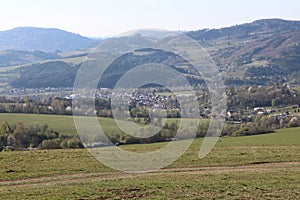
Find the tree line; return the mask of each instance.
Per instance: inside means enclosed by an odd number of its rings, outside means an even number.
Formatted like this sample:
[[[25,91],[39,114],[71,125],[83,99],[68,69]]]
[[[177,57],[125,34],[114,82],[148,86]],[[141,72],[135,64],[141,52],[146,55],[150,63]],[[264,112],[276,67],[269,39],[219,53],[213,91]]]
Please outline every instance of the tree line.
[[[285,106],[290,105],[299,104],[300,100],[300,96],[299,92],[293,90],[287,85],[282,86],[278,85],[273,85],[262,87],[263,86],[255,87],[256,86],[250,87],[241,87],[231,86],[226,89],[226,91],[228,102],[227,104],[229,108],[233,108],[240,109],[244,110],[248,108],[261,107],[266,107]]]
[[[0,131],[0,150],[13,150],[36,149],[49,149],[72,148],[83,148],[83,145],[78,137],[74,136],[65,135],[51,129],[46,124],[42,126],[37,125],[34,127],[26,127],[20,122],[14,124],[10,124],[6,121],[1,124]]]

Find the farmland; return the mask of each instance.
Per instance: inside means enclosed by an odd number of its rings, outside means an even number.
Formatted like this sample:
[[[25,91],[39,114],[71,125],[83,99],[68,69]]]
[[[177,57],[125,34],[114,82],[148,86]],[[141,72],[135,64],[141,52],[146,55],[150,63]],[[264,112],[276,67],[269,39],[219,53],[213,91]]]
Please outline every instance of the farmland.
[[[152,199],[172,199],[176,198],[203,199],[293,199],[299,198],[300,156],[300,128],[295,128],[278,130],[274,133],[254,136],[236,137],[222,137],[209,155],[203,159],[198,159],[198,153],[203,139],[196,139],[187,151],[175,162],[169,166],[156,172],[135,174],[116,171],[105,166],[99,162],[85,149],[44,150],[28,151],[0,152],[0,194],[3,199],[125,199],[139,198]],[[167,143],[154,143],[139,145],[126,145],[121,147],[127,150],[138,152],[156,150]],[[12,122],[16,120],[23,121],[27,125],[34,120],[51,125],[51,121],[48,116],[42,116],[28,115],[27,121],[12,115],[7,121]],[[67,127],[64,133],[73,130],[71,117],[64,116],[65,121],[53,118],[53,128],[59,128],[59,121],[62,127]]]
[[[279,3],[245,3],[240,8],[227,2],[218,9],[218,4],[184,2],[178,5],[165,3],[153,5],[126,2],[122,4],[94,3],[91,10],[85,3],[76,5],[75,1],[67,5],[54,3],[43,6],[17,4],[20,9],[6,1],[1,17],[10,30],[0,30],[0,199],[190,199],[300,199],[300,18],[289,11],[296,5],[287,2]],[[210,14],[212,9],[220,15],[219,27],[223,26],[221,22],[230,24],[223,12],[242,15],[234,17],[236,21],[252,16],[256,21],[221,28],[213,27],[209,17],[196,25],[194,21]],[[138,26],[139,21],[144,28],[157,24],[159,29],[148,29],[132,31],[119,35],[116,31]],[[58,18],[60,26],[78,32],[74,33],[56,28]],[[86,23],[84,19],[100,19],[102,23],[97,23],[93,20]],[[290,19],[273,19],[274,15]],[[178,31],[162,30],[168,27]],[[86,33],[95,37],[80,36]],[[129,11],[140,15],[128,15]],[[17,23],[23,27],[14,27]],[[31,27],[44,26],[54,28]]]
[[[10,124],[13,124],[19,122],[23,123],[27,127],[33,127],[38,125],[41,126],[47,124],[49,128],[59,132],[65,135],[72,135],[76,134],[76,129],[74,120],[72,116],[64,115],[53,115],[31,114],[27,114],[5,113],[0,113],[0,123],[6,121]],[[121,132],[120,128],[117,125],[114,119],[98,117],[98,121],[103,131],[109,135],[113,133],[117,133]],[[90,135],[94,135],[98,130],[91,121],[91,117],[77,117],[82,120],[89,129],[88,132]],[[127,121],[123,121],[117,120],[119,125],[123,126],[127,126],[126,130],[130,131],[134,131],[134,130]],[[183,126],[189,126],[191,122],[187,119],[182,119]],[[165,122],[169,124],[173,122],[177,123],[179,119],[167,119]],[[209,123],[209,119],[204,119],[199,122],[205,124]]]

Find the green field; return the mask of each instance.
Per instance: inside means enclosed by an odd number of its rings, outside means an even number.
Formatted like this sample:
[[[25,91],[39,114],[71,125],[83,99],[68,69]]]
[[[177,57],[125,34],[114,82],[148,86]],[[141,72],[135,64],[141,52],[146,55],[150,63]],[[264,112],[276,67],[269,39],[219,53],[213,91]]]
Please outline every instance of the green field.
[[[116,171],[105,166],[99,162],[85,149],[47,150],[4,152],[0,152],[0,193],[1,199],[277,199],[299,199],[300,193],[300,128],[282,129],[270,134],[242,137],[222,137],[208,156],[199,160],[198,155],[203,139],[196,139],[187,151],[175,162],[169,166],[156,172],[146,173],[128,173]],[[21,121],[26,125],[33,125],[37,123],[47,123],[49,126],[65,133],[71,133],[75,130],[72,116],[29,115],[7,114],[0,114],[0,120],[6,120],[10,123]],[[121,147],[129,151],[141,152],[156,150],[167,143],[154,143],[142,145],[126,145]],[[106,123],[108,127],[112,125],[110,119],[98,119]]]
[[[72,135],[76,134],[76,130],[75,123],[73,117],[74,116],[60,115],[51,115],[29,114],[25,114],[5,113],[1,113],[0,116],[0,122],[2,122],[6,121],[10,124],[15,124],[13,123],[21,122],[26,126],[34,126],[38,125],[41,126],[45,124],[47,124],[50,128],[63,134]],[[109,118],[98,118],[98,120],[104,130],[109,131],[114,128],[117,132],[121,130],[116,127],[114,120]],[[94,131],[97,129],[92,126],[90,126],[90,131]],[[82,117],[83,120],[88,121],[89,117]],[[127,123],[125,122],[120,122],[123,123]]]
[[[53,115],[31,114],[27,114],[5,113],[0,113],[0,123],[6,121],[10,124],[14,124],[18,122],[21,122],[27,127],[39,125],[40,126],[47,124],[49,128],[59,132],[60,133],[68,135],[72,135],[77,134],[77,132],[74,121],[73,116],[63,115]],[[104,118],[98,117],[98,122],[104,132],[108,134],[117,133],[121,133],[120,128],[116,124],[114,119],[108,118]],[[90,121],[91,117],[79,117],[82,121],[86,129],[85,135],[94,136],[99,131],[97,127]],[[127,121],[123,121],[117,120],[122,127],[126,126],[128,131],[134,132],[136,129],[130,125]],[[183,119],[182,122],[183,126],[189,127],[191,122],[189,119]],[[166,123],[170,123],[174,122],[177,123],[178,119],[167,119]],[[209,123],[210,120],[204,119],[199,123]]]
[[[59,132],[66,134],[71,134],[76,132],[73,131],[77,130],[75,128],[74,121],[72,116],[68,116],[48,115],[26,114],[5,113],[4,113],[0,113],[0,122],[2,122],[6,121],[10,124],[14,124],[18,122],[22,122],[25,126],[29,126],[42,125],[46,124],[51,128]]]

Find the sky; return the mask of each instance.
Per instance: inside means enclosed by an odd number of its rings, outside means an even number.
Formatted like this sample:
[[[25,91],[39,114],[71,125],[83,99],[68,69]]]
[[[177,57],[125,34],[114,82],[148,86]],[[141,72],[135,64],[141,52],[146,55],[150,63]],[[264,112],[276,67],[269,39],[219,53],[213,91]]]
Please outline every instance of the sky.
[[[0,31],[7,30],[16,27],[24,26],[54,28],[58,28],[85,36],[94,36],[98,37],[113,36],[136,29],[151,28],[186,31],[187,30],[197,30],[205,28],[217,28],[230,26],[254,21],[258,19],[273,18],[279,18],[291,20],[300,20],[300,1],[296,0],[0,0]]]

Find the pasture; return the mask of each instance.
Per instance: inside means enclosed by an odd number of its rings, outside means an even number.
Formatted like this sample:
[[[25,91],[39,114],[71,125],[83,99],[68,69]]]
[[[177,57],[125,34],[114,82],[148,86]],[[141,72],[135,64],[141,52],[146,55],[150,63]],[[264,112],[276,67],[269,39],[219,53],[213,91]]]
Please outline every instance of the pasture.
[[[208,156],[199,160],[198,155],[203,139],[196,139],[187,151],[177,161],[163,169],[148,173],[128,173],[116,171],[105,166],[99,162],[85,149],[47,150],[4,152],[0,152],[0,194],[2,199],[141,199],[267,199],[298,199],[300,195],[300,128],[280,129],[274,133],[261,135],[240,137],[222,137]],[[74,124],[71,116],[16,115],[16,114],[9,115],[5,114],[6,120],[10,123],[21,120],[25,125],[29,125],[33,122],[46,123],[51,127],[67,133],[74,131]],[[157,150],[167,143],[154,143],[141,145],[125,145],[120,147],[126,150],[136,152]],[[108,125],[111,119],[100,119],[107,120]],[[2,113],[0,120],[4,119]]]
[[[47,124],[51,130],[52,129],[66,135],[72,135],[77,134],[77,132],[73,116],[63,115],[55,115],[33,114],[29,114],[7,113],[0,113],[0,123],[6,121],[10,124],[14,124],[18,122],[22,122],[25,127],[33,127],[38,125],[41,126]],[[114,119],[108,118],[104,118],[98,117],[97,119],[99,124],[104,132],[108,135],[114,135],[118,133],[125,132],[119,128]],[[99,130],[93,122],[94,117],[83,117],[78,117],[78,119],[81,120],[81,128],[82,126],[85,132],[81,134],[87,135],[93,137],[97,134]],[[121,127],[126,127],[126,132],[134,132],[138,130],[131,125],[128,121],[116,120]],[[192,123],[196,124],[196,121],[188,119],[182,119],[182,127],[188,128]],[[180,122],[180,120],[170,118],[166,120],[167,125],[168,124]],[[209,119],[204,119],[199,122],[205,125],[209,123]],[[141,123],[140,125],[142,128],[143,126]]]

